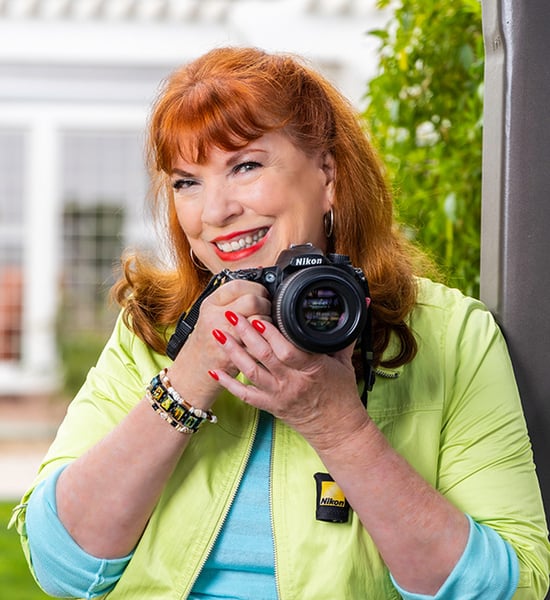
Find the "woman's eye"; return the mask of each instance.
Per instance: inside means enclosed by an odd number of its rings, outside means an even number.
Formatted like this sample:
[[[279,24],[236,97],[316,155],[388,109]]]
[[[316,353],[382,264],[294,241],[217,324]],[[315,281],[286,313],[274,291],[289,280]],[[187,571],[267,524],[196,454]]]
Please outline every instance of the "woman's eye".
[[[243,173],[251,171],[259,167],[261,167],[261,163],[254,161],[249,161],[238,164],[234,167],[234,171],[237,173]]]
[[[177,179],[172,182],[172,186],[175,191],[178,191],[190,188],[192,186],[195,184],[195,181],[191,179]]]

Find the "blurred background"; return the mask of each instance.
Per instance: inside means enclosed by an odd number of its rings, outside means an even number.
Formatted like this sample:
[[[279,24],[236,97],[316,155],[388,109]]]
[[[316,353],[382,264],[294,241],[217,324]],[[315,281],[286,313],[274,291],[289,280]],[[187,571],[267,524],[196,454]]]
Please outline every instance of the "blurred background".
[[[197,0],[0,0],[0,557],[0,590],[9,598],[43,598],[29,577],[13,531],[4,532],[11,508],[31,482],[68,404],[105,343],[117,312],[107,301],[115,265],[124,247],[157,248],[144,203],[148,188],[143,152],[144,130],[151,103],[163,79],[177,66],[218,45],[255,45],[269,50],[295,52],[307,58],[351,100],[368,123],[394,183],[398,213],[407,233],[434,257],[448,282],[473,295],[479,293],[479,237],[483,79],[483,48],[480,0],[459,0],[451,5],[438,0]]]

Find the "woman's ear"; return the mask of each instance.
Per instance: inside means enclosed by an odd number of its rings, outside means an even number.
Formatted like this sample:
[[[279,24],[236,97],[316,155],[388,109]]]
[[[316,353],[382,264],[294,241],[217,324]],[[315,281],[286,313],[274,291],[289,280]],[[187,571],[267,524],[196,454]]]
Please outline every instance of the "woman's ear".
[[[336,173],[336,167],[334,158],[331,152],[326,151],[321,154],[321,167],[326,177],[326,185],[333,184],[335,179]]]
[[[321,155],[321,168],[325,177],[325,203],[326,201],[325,211],[331,210],[334,204],[335,190],[336,164],[333,155],[328,150]]]

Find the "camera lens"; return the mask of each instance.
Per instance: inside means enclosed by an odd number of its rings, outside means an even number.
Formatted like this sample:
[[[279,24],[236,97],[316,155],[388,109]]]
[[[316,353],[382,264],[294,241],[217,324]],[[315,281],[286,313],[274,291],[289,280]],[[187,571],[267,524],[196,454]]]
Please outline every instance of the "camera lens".
[[[330,353],[335,352],[349,345],[359,337],[366,320],[366,305],[364,291],[352,275],[337,267],[325,265],[297,271],[284,280],[278,288],[273,299],[273,320],[285,337],[303,350],[319,353]]]
[[[333,287],[324,287],[313,287],[306,293],[302,303],[300,316],[306,327],[315,331],[322,332],[327,332],[336,329],[345,315],[345,304],[337,292]]]

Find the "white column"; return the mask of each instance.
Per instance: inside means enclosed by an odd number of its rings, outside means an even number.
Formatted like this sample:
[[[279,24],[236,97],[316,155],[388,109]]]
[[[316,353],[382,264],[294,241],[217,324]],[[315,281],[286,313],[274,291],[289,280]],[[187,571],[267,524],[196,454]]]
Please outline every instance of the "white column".
[[[59,386],[60,374],[56,345],[55,332],[58,304],[61,225],[59,177],[60,173],[58,139],[55,121],[48,117],[47,113],[32,120],[26,151],[25,226],[23,333],[22,331],[22,367],[25,378],[25,385],[33,393],[50,393]]]

